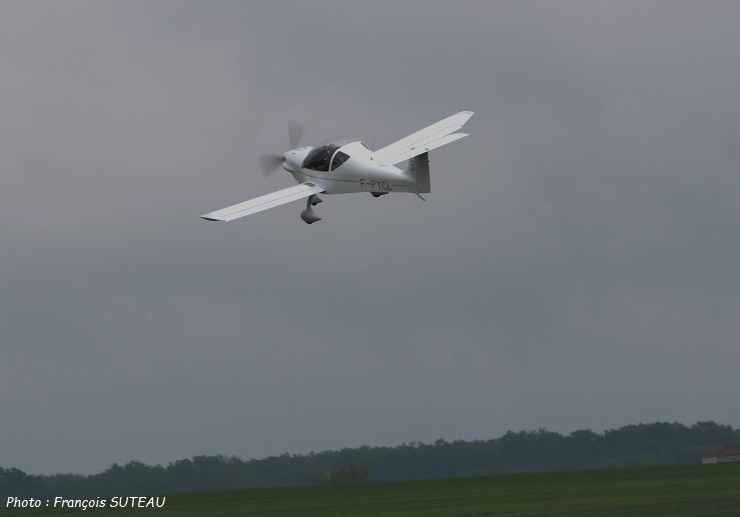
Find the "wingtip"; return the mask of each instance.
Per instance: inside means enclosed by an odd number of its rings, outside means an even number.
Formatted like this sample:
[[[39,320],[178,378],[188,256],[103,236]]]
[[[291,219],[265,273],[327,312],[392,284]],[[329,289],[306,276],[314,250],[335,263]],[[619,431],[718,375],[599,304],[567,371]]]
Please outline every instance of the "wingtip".
[[[210,214],[207,214],[198,216],[205,220],[212,221],[216,221],[223,222],[224,220],[219,218],[211,217]]]

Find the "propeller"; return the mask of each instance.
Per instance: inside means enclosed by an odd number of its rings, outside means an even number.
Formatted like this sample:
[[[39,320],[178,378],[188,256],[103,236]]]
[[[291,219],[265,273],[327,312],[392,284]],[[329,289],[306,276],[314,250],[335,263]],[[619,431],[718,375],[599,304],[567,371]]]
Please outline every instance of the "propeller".
[[[260,156],[260,167],[264,176],[267,176],[280,167],[284,161],[284,156],[280,154],[266,154]],[[304,124],[294,121],[288,121],[288,133],[290,149],[294,149],[298,147],[306,128]]]
[[[267,155],[262,155],[259,157],[260,163],[260,167],[263,174],[266,177],[280,167],[284,161],[283,155],[271,154]]]
[[[306,127],[305,125],[299,122],[293,121],[288,121],[288,131],[290,147],[292,150],[298,147],[301,139],[305,131]]]

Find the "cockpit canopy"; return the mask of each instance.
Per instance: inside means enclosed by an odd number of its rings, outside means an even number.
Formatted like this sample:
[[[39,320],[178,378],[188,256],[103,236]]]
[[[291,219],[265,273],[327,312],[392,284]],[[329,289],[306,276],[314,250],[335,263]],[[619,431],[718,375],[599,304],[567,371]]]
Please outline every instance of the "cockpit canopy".
[[[306,156],[302,164],[302,168],[318,171],[332,171],[336,169],[349,159],[350,155],[338,150],[344,146],[358,140],[346,137],[338,137],[326,141],[313,148]]]

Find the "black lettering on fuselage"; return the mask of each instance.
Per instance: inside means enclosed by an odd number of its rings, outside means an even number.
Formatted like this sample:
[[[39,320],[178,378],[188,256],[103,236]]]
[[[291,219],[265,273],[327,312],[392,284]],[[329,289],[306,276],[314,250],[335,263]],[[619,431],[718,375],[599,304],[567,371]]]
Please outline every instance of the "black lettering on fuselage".
[[[360,178],[359,181],[361,188],[367,188],[372,191],[384,190],[385,191],[392,191],[389,184],[387,180],[381,180],[369,179]]]

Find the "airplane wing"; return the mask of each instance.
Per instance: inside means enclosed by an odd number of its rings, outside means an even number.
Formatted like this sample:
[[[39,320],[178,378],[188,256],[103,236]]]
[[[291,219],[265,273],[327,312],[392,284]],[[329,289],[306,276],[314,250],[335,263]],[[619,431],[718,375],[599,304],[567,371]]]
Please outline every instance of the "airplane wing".
[[[469,135],[462,133],[453,133],[462,127],[474,113],[469,111],[462,111],[438,122],[402,139],[374,152],[372,156],[374,161],[384,165],[393,165],[405,160]]]
[[[311,195],[323,192],[323,188],[311,182],[304,182],[304,183],[268,194],[260,197],[200,216],[201,218],[212,221],[228,221],[249,215],[307,197]]]

